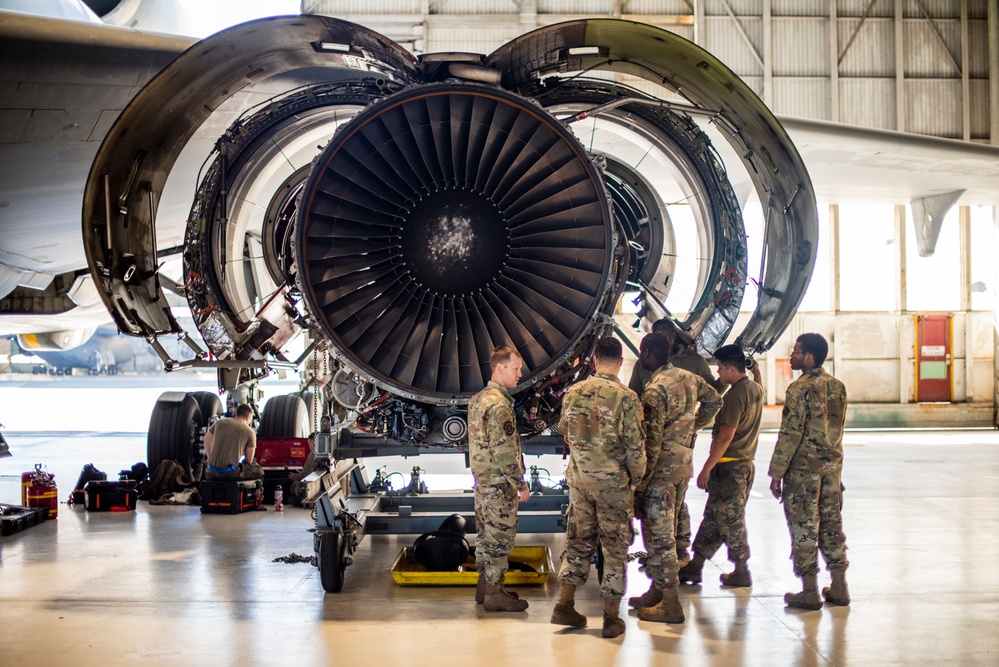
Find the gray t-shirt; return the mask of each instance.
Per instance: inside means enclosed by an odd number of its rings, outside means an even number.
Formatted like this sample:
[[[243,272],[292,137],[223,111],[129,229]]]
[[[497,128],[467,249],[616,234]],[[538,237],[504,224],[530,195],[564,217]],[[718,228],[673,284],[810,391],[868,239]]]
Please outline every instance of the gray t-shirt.
[[[224,418],[215,422],[207,431],[213,435],[211,454],[208,458],[208,465],[218,469],[224,469],[238,463],[243,456],[246,446],[256,446],[256,434],[250,426],[241,421],[234,418]]]

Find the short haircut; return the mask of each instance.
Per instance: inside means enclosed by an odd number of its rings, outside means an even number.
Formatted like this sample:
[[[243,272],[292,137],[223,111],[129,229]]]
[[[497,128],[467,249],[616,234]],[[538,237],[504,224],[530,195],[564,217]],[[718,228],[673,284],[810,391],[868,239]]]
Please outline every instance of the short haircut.
[[[235,412],[235,416],[238,418],[244,419],[247,417],[252,417],[253,411],[251,407],[247,404],[244,403],[237,406]]]
[[[673,323],[669,318],[661,318],[653,323],[651,331],[654,333],[661,332],[676,333],[676,328]]]
[[[821,334],[815,333],[806,333],[801,335],[797,338],[796,342],[801,344],[804,354],[812,354],[816,367],[822,366],[828,355],[828,344],[825,338]]]
[[[655,332],[647,335],[642,339],[640,349],[647,350],[657,362],[659,366],[665,365],[670,360],[672,344],[668,337],[663,332]]]
[[[490,368],[495,369],[499,364],[504,363],[514,357],[522,358],[518,351],[514,348],[510,346],[499,346],[494,349],[490,358]]]
[[[600,338],[597,342],[595,349],[595,355],[598,359],[607,360],[618,360],[623,358],[623,348],[621,343],[617,338],[608,336]]]
[[[732,367],[741,372],[745,371],[747,367],[747,360],[743,349],[738,344],[730,344],[722,347],[715,351],[714,356],[719,362]]]

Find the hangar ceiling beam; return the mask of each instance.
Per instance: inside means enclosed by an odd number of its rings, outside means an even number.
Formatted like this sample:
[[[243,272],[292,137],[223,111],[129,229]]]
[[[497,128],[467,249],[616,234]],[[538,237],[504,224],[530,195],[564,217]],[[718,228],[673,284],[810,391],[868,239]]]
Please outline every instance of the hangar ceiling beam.
[[[904,0],[895,0],[894,4],[895,70],[895,95],[896,109],[895,130],[902,132],[906,131],[906,101],[904,55]]]
[[[929,14],[921,0],[914,0],[927,21],[934,35],[950,59],[959,74],[963,71],[961,66],[951,52],[939,31],[938,27]],[[962,8],[966,3],[962,2]]]
[[[837,60],[837,65],[841,63],[847,52],[848,52],[855,40],[859,31],[866,22],[872,7],[877,0],[869,0],[862,15],[861,19],[856,26],[843,49],[839,54]],[[831,12],[835,15],[836,7],[836,0],[830,0]]]

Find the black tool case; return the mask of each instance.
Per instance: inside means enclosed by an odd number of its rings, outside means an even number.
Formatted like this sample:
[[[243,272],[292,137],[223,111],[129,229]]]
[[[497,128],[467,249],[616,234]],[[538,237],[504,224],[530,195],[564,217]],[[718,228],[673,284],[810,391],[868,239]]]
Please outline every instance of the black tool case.
[[[135,510],[138,497],[137,484],[134,480],[118,481],[108,481],[88,481],[84,487],[84,504],[87,511],[130,511]]]
[[[36,508],[5,504],[0,504],[0,535],[9,535],[35,525],[46,520],[48,513],[48,508]]]
[[[205,480],[200,483],[201,507],[202,513],[212,513],[235,514],[255,509],[263,503],[263,487],[262,480],[216,481]]]

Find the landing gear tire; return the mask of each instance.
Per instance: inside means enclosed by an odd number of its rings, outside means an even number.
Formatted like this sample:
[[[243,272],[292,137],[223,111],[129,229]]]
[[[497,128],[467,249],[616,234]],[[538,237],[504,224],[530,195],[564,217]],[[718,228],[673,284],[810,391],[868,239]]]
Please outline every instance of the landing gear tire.
[[[309,413],[307,405],[299,394],[290,394],[272,397],[264,406],[257,438],[307,438],[310,431]]]
[[[196,481],[192,464],[197,463],[197,457],[195,450],[198,445],[198,433],[201,427],[202,419],[201,411],[197,401],[192,395],[187,394],[180,398],[176,392],[167,392],[159,398],[152,411],[147,440],[147,462],[150,472],[154,471],[163,460],[176,460],[184,470],[189,479]]]
[[[320,572],[321,582],[324,590],[329,593],[336,593],[341,591],[343,586],[346,566],[346,541],[339,533],[331,531],[320,536],[318,565]]]
[[[206,430],[211,424],[214,418],[220,416],[224,413],[224,407],[218,395],[212,392],[198,391],[189,394],[198,404],[201,416],[201,427]],[[206,459],[203,447],[198,447],[193,456],[192,466],[193,481],[199,481],[203,476]]]

